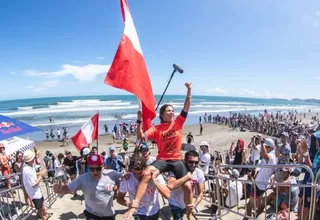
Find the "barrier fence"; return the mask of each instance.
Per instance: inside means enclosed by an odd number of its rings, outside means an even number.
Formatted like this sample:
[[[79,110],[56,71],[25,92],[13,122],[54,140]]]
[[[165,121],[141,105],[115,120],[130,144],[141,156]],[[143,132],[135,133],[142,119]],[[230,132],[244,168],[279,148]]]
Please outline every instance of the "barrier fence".
[[[0,190],[0,219],[18,220],[22,220],[26,219],[32,215],[37,210],[32,206],[27,206],[26,198],[26,194],[22,184],[21,183],[21,173],[16,173],[5,177],[10,179],[11,184],[16,181],[16,184],[9,189]],[[60,184],[67,179],[67,174],[65,168],[61,168],[54,170],[48,170],[49,172],[51,171],[55,172],[55,176],[50,178],[43,178],[40,184],[41,189],[44,199],[44,204],[47,208],[51,208],[52,204],[56,201],[58,195],[53,192],[53,185],[57,183]],[[5,181],[3,178],[1,181]]]
[[[298,211],[302,220],[315,220],[316,201],[317,189],[319,189],[320,177],[320,170],[315,177],[310,168],[305,165],[289,164],[283,165],[222,165],[215,168],[215,175],[206,175],[207,180],[205,188],[208,193],[205,193],[203,199],[211,205],[212,211],[216,213],[216,218],[221,218],[230,213],[249,219],[254,219],[263,216],[263,219],[267,219],[267,213],[262,214],[265,207],[261,204],[267,204],[273,198],[275,206],[274,214],[281,213],[281,206],[282,202],[287,204],[288,213],[282,213],[287,215],[289,220]],[[9,178],[18,183],[13,185],[11,189],[5,189],[0,191],[0,219],[27,219],[32,213],[36,212],[35,208],[27,206],[25,200],[25,194],[20,181],[20,174],[12,174]],[[280,181],[276,182],[260,182],[253,179],[245,179],[241,178],[237,179],[231,176],[219,174],[218,169],[230,170],[235,169],[263,169],[270,168],[275,170],[273,179],[280,178],[278,170],[283,167],[294,169],[305,170],[303,174],[308,173],[310,176],[310,183],[304,184],[300,183],[298,177],[291,177],[294,181],[289,183]],[[41,184],[42,193],[44,197],[46,207],[50,208],[57,199],[58,195],[53,192],[53,186],[56,182],[60,184],[66,181],[66,171],[63,167],[58,169],[48,171],[55,171],[55,176],[51,178],[44,178]],[[259,194],[258,190],[255,186],[260,184],[268,186],[266,191],[260,195],[261,203],[257,197]],[[253,210],[253,215],[249,215],[247,210],[250,205]],[[308,208],[307,212],[303,212],[302,210],[297,210],[299,206]],[[283,190],[288,188],[287,195],[283,195]],[[300,193],[300,198],[297,197],[297,188]],[[15,192],[14,197],[10,197],[11,192]],[[242,195],[243,198],[238,198],[238,194]],[[250,192],[252,197],[256,199],[250,199]],[[232,190],[236,192],[233,195]],[[241,189],[242,193],[238,193]]]
[[[316,180],[310,168],[305,165],[287,164],[282,165],[222,165],[216,168],[216,174],[218,173],[218,169],[256,169],[254,168],[263,169],[270,168],[275,170],[275,174],[273,178],[279,178],[277,182],[259,182],[252,179],[247,180],[240,178],[241,179],[236,179],[227,175],[206,175],[207,180],[205,188],[208,192],[203,199],[211,204],[211,207],[217,218],[221,218],[229,213],[233,213],[248,219],[256,219],[263,211],[273,198],[275,206],[275,220],[279,212],[288,219],[292,219],[291,216],[296,214],[291,211],[298,212],[298,207],[308,207],[308,212],[306,213],[301,210],[300,215],[301,219],[314,220],[317,188],[319,187],[318,182],[315,182],[320,175],[320,171],[318,174]],[[296,177],[289,177],[292,182],[288,183],[279,181],[280,175],[279,169],[283,167],[294,169],[303,169],[309,174],[311,179],[310,183],[303,184],[298,181],[294,182]],[[267,185],[267,190],[261,194],[255,186],[258,185]],[[287,203],[287,213],[278,209],[282,208],[282,202]],[[248,214],[248,209],[251,206],[254,211],[252,216]],[[287,194],[284,195],[283,189],[288,189]],[[264,219],[267,219],[267,212],[264,212]],[[298,198],[298,191],[300,191],[300,198]],[[242,199],[237,196],[242,194]],[[250,202],[250,197],[254,198]],[[238,194],[241,189],[242,193]]]

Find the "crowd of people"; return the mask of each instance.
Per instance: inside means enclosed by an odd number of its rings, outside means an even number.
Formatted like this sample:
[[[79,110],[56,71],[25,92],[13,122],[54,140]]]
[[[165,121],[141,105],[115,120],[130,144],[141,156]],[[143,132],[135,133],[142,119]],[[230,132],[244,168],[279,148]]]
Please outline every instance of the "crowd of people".
[[[47,151],[44,159],[40,160],[37,150],[29,150],[23,153],[18,151],[13,167],[15,172],[19,173],[27,204],[36,208],[41,219],[48,219],[40,184],[43,179],[54,178],[62,167],[67,173],[70,180],[65,179],[60,183],[53,186],[54,192],[61,195],[70,193],[77,197],[77,191],[83,191],[85,206],[84,214],[87,219],[115,219],[114,201],[128,208],[123,219],[148,220],[159,219],[159,212],[161,208],[159,200],[159,194],[168,200],[173,219],[181,220],[185,214],[188,220],[194,219],[193,214],[206,193],[215,193],[217,189],[213,179],[218,181],[221,196],[218,200],[221,206],[232,208],[239,204],[241,199],[250,198],[245,211],[245,216],[251,216],[253,211],[258,215],[263,212],[268,205],[278,201],[279,211],[275,216],[285,218],[291,210],[304,219],[308,219],[311,194],[311,188],[300,189],[296,187],[273,187],[274,192],[267,195],[266,203],[261,199],[263,194],[268,190],[270,182],[295,184],[300,173],[305,172],[303,184],[311,184],[310,174],[300,169],[293,170],[286,164],[306,164],[316,176],[320,168],[320,152],[319,148],[320,134],[312,130],[296,123],[297,119],[293,112],[286,116],[263,113],[256,120],[255,116],[236,114],[232,115],[228,118],[210,117],[210,122],[216,123],[221,121],[227,125],[238,127],[248,127],[258,120],[258,126],[253,129],[256,133],[246,147],[245,142],[241,139],[231,144],[230,149],[223,158],[221,153],[214,154],[210,153],[211,145],[206,141],[201,141],[198,152],[194,149],[188,150],[183,156],[182,147],[183,126],[187,117],[191,102],[191,84],[186,82],[187,93],[185,102],[181,113],[175,118],[173,105],[166,104],[161,107],[159,112],[160,124],[155,125],[143,132],[142,127],[142,112],[138,110],[136,123],[137,144],[133,153],[130,158],[124,148],[119,151],[113,145],[108,149],[108,153],[104,152],[99,153],[97,147],[83,147],[79,156],[74,156],[69,150],[56,156],[53,152]],[[293,122],[280,133],[280,140],[262,135],[270,135],[268,127],[263,122],[278,123],[284,119]],[[10,159],[4,152],[4,148],[0,146],[0,160],[3,174],[7,176],[11,174]],[[151,140],[157,144],[158,154],[156,158],[152,156],[148,144]],[[257,184],[242,184],[238,179],[246,177],[250,180],[255,180]],[[217,198],[212,195],[212,204],[210,208],[214,213],[216,209]],[[189,144],[193,142],[193,137],[190,133],[186,138]],[[212,189],[205,189],[205,181],[209,181]],[[245,164],[258,165],[253,168],[244,168]],[[221,164],[228,164],[230,168],[222,168]],[[231,181],[225,181],[222,177],[227,177]],[[259,165],[273,165],[267,168]],[[7,178],[8,188],[11,182]]]

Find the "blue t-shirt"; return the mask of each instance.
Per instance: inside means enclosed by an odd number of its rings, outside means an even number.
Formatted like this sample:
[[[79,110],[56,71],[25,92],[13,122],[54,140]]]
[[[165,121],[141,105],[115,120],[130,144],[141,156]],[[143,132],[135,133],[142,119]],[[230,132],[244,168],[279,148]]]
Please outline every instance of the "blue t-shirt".
[[[122,171],[121,162],[122,164],[122,159],[120,155],[117,155],[116,158],[109,157],[105,160],[104,165],[109,167],[107,168],[110,169],[114,170],[118,172],[121,172]]]

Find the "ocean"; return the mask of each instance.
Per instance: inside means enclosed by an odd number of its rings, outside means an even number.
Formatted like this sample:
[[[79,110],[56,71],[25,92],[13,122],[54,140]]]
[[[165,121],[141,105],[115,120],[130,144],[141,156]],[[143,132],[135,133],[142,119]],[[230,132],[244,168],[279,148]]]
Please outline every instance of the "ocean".
[[[109,96],[84,96],[64,97],[42,98],[0,101],[0,114],[15,118],[44,130],[46,129],[68,127],[69,134],[72,136],[88,119],[98,111],[100,112],[99,133],[103,135],[104,131],[103,127],[106,123],[111,131],[114,124],[131,120],[136,120],[136,113],[138,109],[138,104],[136,96],[126,95],[111,95]],[[305,112],[311,109],[315,111],[320,108],[320,105],[307,102],[272,99],[244,98],[236,97],[199,96],[192,96],[192,103],[186,125],[198,123],[199,117],[206,113],[214,115],[228,115],[232,112],[245,112],[253,114],[262,113],[265,109],[270,112],[296,110],[299,112]],[[173,105],[177,114],[182,110],[185,97],[182,95],[166,95],[161,104],[168,103]],[[43,132],[35,132],[37,133],[27,134],[30,139],[38,141],[44,140],[45,136]],[[50,122],[48,118],[54,118],[54,122]],[[157,117],[153,123],[159,122]],[[161,96],[156,96],[157,102]],[[119,119],[117,121],[116,114]]]

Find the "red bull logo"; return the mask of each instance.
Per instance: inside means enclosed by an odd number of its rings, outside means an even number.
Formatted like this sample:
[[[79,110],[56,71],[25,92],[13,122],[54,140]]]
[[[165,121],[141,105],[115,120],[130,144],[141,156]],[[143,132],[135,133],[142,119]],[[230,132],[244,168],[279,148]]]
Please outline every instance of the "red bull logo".
[[[0,125],[0,129],[3,128],[8,128],[15,125],[14,123],[10,122],[1,122]]]
[[[21,131],[21,128],[20,127],[15,125],[14,123],[10,122],[1,122],[0,125],[0,132],[3,134],[7,134],[15,132]]]

